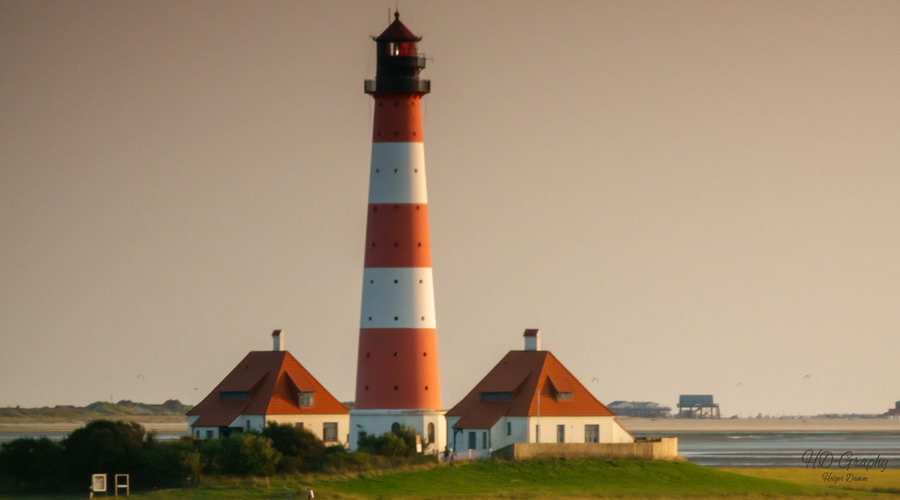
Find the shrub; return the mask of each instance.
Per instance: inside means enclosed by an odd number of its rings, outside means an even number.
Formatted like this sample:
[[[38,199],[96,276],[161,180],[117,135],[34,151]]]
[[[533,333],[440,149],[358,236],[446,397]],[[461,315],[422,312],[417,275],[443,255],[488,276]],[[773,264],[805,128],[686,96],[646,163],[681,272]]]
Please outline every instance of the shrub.
[[[274,474],[276,467],[282,456],[280,452],[273,447],[270,439],[254,433],[238,433],[224,438],[204,441],[200,447],[200,452],[206,460],[206,473],[266,475]]]
[[[365,436],[360,439],[358,443],[359,449],[371,454],[389,457],[406,457],[416,455],[416,433],[413,428],[398,423],[392,424],[392,431],[378,436]]]
[[[369,454],[361,451],[350,453],[342,446],[331,446],[326,449],[321,461],[321,470],[326,473],[355,472],[362,472],[371,469],[371,458]]]
[[[278,472],[286,472],[311,471],[317,469],[322,455],[325,451],[325,445],[314,434],[305,429],[286,424],[277,424],[271,421],[264,430],[262,435],[272,440],[273,447],[282,454],[282,459],[278,465]]]
[[[146,443],[140,457],[138,472],[132,479],[132,487],[137,488],[147,489],[154,488],[168,488],[199,484],[199,478],[193,460],[199,461],[199,453],[194,450],[193,440],[189,438],[183,438],[177,441],[161,443],[151,440]]]

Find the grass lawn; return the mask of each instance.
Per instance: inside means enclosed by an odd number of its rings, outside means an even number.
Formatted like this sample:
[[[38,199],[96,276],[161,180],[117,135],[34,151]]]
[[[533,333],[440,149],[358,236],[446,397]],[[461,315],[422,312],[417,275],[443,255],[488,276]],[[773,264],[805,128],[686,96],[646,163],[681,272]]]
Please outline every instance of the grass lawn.
[[[837,468],[827,469],[777,468],[749,468],[745,469],[722,469],[753,477],[778,480],[810,485],[821,485],[830,484],[838,488],[848,488],[867,491],[892,493],[900,500],[900,469],[885,469],[884,471],[872,469],[868,471],[855,469],[849,471]],[[828,473],[832,473],[827,481],[823,476]],[[848,472],[852,474],[853,477],[848,477]]]
[[[628,460],[550,460],[519,462],[482,462],[381,473],[369,473],[358,477],[298,476],[270,478],[208,478],[203,487],[195,489],[163,490],[132,495],[142,500],[165,500],[305,498],[305,485],[313,486],[319,499],[394,499],[458,498],[481,499],[543,498],[554,499],[616,498],[623,499],[677,499],[700,498],[716,499],[835,498],[861,499],[874,498],[899,498],[897,494],[865,492],[825,486],[796,473],[802,469],[768,469],[728,471],[708,468],[688,463]],[[48,497],[55,500],[83,498],[87,495],[47,497],[11,497],[0,495],[0,499],[9,498],[35,500]],[[882,486],[886,490],[893,487],[886,482]]]

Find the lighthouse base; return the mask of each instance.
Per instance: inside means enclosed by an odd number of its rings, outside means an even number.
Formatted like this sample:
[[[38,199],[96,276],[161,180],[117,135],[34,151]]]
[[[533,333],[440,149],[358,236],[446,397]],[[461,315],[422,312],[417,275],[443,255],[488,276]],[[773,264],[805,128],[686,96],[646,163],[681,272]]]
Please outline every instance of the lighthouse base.
[[[397,423],[413,428],[419,436],[423,453],[430,454],[440,453],[445,449],[447,442],[447,434],[445,410],[398,409],[394,410],[354,409],[350,411],[350,429],[349,444],[351,450],[357,450],[360,437],[367,435],[379,436],[387,432],[391,432],[392,424]]]

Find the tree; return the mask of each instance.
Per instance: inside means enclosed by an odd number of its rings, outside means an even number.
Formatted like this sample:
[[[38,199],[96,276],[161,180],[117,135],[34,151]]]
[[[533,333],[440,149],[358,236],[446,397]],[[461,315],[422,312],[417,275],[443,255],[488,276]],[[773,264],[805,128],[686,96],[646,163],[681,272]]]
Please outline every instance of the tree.
[[[144,427],[135,422],[96,420],[89,423],[84,427],[77,429],[62,441],[65,460],[69,467],[69,478],[75,484],[87,484],[94,473],[105,473],[109,474],[122,473],[134,474],[140,462],[140,454],[144,445],[145,433]]]
[[[8,481],[22,489],[36,491],[50,491],[58,489],[61,485],[65,470],[65,464],[61,445],[46,438],[37,439],[27,438],[20,438],[4,444],[0,447],[0,475],[6,477]]]

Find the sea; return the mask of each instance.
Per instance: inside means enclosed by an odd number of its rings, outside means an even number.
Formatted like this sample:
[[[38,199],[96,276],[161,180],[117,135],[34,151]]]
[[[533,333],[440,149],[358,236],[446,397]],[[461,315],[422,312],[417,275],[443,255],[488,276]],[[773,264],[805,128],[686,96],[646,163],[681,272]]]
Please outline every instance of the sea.
[[[867,465],[877,468],[900,468],[900,432],[707,432],[666,432],[665,435],[679,437],[679,454],[690,462],[711,467],[789,467],[806,468],[817,464],[820,468],[827,463],[834,469],[852,461],[852,469]],[[60,432],[52,433],[0,433],[0,443],[23,437],[46,437],[53,440],[62,440],[67,434]],[[163,441],[179,439],[187,434],[171,432],[156,434],[157,439]],[[659,432],[649,433],[634,432],[636,436],[659,435]]]

